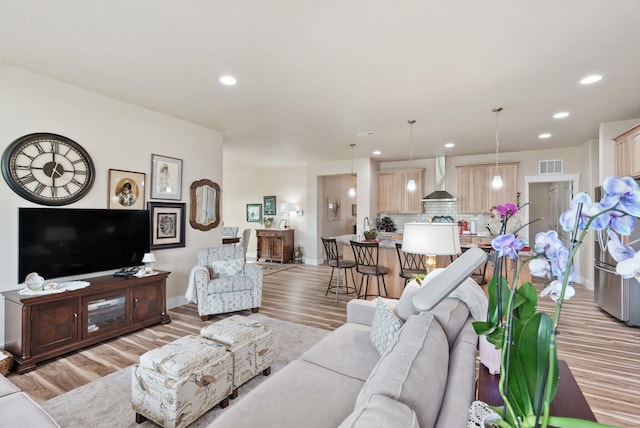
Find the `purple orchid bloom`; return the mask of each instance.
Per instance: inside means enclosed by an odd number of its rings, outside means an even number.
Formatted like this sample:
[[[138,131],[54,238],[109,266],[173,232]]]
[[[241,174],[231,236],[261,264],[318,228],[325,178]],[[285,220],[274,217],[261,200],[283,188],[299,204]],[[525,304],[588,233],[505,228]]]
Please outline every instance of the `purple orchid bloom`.
[[[623,245],[615,233],[610,230],[607,231],[609,238],[607,246],[608,250],[611,255],[617,262],[621,262],[625,260],[630,259],[634,257],[635,253],[634,249],[632,247]]]
[[[545,232],[540,232],[536,234],[534,248],[534,252],[541,254],[545,254],[547,258],[554,259],[558,258],[559,251],[565,246],[562,242],[558,237],[557,232],[553,230]]]
[[[596,230],[600,230],[605,228],[609,225],[609,221],[606,215],[600,215],[605,209],[600,203],[593,203],[588,194],[581,192],[575,196],[571,203],[570,209],[562,213],[559,220],[564,231],[572,231],[577,223],[579,229],[585,229],[587,223],[591,217],[598,217],[591,223],[590,228]],[[581,203],[582,207],[579,218],[578,217],[578,208]]]
[[[550,264],[547,260],[543,259],[533,259],[528,264],[530,271],[533,276],[549,278],[551,277],[551,268]]]
[[[518,206],[512,203],[505,203],[504,205],[500,205],[496,206],[496,209],[499,213],[501,218],[504,219],[507,215],[512,216],[518,213]]]
[[[492,246],[497,252],[497,257],[507,256],[514,260],[518,259],[518,253],[526,246],[527,242],[523,239],[516,238],[514,234],[505,234],[497,237],[492,240]]]
[[[630,177],[624,177],[622,178],[613,176],[605,179],[603,183],[604,196],[601,203],[604,208],[614,208],[619,209],[632,216],[636,217],[640,217],[640,189],[635,180]]]
[[[562,281],[555,280],[550,283],[540,294],[541,298],[549,294],[551,298],[554,302],[558,302],[562,288]],[[569,300],[574,294],[575,296],[575,291],[574,287],[568,284],[565,290],[564,300]]]
[[[638,252],[631,258],[623,261],[616,264],[616,272],[624,278],[626,279],[631,278],[640,278],[640,252]]]

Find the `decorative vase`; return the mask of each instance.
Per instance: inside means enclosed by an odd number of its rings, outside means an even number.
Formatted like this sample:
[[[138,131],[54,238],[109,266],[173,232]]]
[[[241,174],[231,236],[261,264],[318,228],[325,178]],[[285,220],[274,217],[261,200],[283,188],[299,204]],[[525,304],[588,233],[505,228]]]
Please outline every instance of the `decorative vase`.
[[[25,279],[25,286],[31,290],[34,291],[41,291],[43,288],[44,278],[40,276],[35,272],[31,272],[33,273],[28,274]]]
[[[502,359],[501,351],[500,349],[496,349],[493,344],[487,341],[486,336],[482,335],[479,338],[479,355],[480,361],[488,370],[492,375],[500,374],[501,357]]]

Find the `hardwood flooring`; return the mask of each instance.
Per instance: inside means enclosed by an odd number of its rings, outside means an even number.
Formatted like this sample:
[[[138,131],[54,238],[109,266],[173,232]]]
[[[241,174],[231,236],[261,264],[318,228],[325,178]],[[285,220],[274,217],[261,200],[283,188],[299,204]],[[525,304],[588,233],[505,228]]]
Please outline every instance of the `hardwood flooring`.
[[[558,342],[559,358],[566,360],[595,414],[600,422],[629,427],[640,426],[640,329],[628,327],[600,311],[593,302],[593,293],[578,286],[576,296],[564,305]],[[202,326],[195,305],[190,304],[169,310],[172,322],[166,325],[156,325],[62,357],[38,364],[37,369],[24,375],[10,374],[8,378],[39,403],[137,362],[140,355],[149,349],[160,346],[186,334],[197,334]],[[327,266],[298,265],[294,268],[264,277],[263,304],[260,313],[275,318],[330,330],[337,328],[346,321],[346,304],[353,296],[339,295],[338,304],[334,303],[334,294],[324,296],[331,269]],[[540,309],[550,312],[554,310],[554,304],[548,299],[540,299]],[[249,315],[250,311],[243,311],[239,314]]]

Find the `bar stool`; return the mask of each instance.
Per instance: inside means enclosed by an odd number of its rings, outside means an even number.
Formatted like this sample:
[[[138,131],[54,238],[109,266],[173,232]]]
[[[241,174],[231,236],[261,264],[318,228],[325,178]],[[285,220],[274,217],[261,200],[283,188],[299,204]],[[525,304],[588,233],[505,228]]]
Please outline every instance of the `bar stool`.
[[[340,285],[340,271],[344,268],[344,286],[345,290],[342,294],[350,294],[355,292],[357,297],[359,298],[359,293],[355,284],[355,279],[352,268],[356,265],[354,261],[341,259],[340,257],[336,239],[330,238],[322,238],[321,236],[325,252],[328,265],[332,267],[331,277],[325,295],[326,296],[330,290],[335,288],[335,302],[337,303]],[[349,288],[347,274],[347,268],[351,273],[353,286]],[[331,284],[336,267],[338,270],[336,285],[334,286]]]
[[[403,289],[412,277],[417,274],[426,274],[426,268],[424,256],[420,254],[411,253],[402,251],[402,243],[396,243],[395,245],[399,261],[400,271],[399,276],[405,279]]]
[[[380,279],[381,277],[384,290],[384,296],[388,295],[384,276],[389,270],[385,267],[378,264],[379,247],[378,242],[364,242],[350,241],[351,246],[353,251],[356,265],[356,271],[362,275],[360,287],[360,297],[364,298],[371,297],[382,296],[380,286]],[[367,294],[369,285],[369,280],[371,276],[375,276],[377,282],[378,294]],[[367,277],[366,287],[364,289],[364,294],[362,294],[363,288],[363,284],[365,276]]]

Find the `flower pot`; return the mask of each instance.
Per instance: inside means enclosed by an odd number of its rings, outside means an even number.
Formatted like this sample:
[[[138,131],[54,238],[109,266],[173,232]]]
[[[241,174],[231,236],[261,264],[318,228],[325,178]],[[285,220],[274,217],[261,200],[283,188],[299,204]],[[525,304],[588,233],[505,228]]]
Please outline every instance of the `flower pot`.
[[[480,361],[488,370],[492,375],[500,374],[501,356],[501,350],[495,349],[494,345],[487,341],[486,336],[482,335],[483,336],[479,336],[479,355]]]

